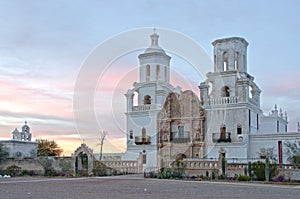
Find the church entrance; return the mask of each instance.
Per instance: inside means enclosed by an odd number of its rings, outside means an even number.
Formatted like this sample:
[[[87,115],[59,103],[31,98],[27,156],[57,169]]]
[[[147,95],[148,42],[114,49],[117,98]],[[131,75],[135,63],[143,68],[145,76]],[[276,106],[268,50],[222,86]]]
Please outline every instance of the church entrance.
[[[201,104],[196,94],[191,91],[185,91],[181,94],[175,93],[170,93],[166,99],[162,109],[158,115],[158,121],[157,119],[158,129],[158,138],[159,156],[163,162],[179,161],[188,158],[195,158],[193,157],[201,158],[203,157],[205,132],[205,121],[206,117],[205,110],[201,106]]]

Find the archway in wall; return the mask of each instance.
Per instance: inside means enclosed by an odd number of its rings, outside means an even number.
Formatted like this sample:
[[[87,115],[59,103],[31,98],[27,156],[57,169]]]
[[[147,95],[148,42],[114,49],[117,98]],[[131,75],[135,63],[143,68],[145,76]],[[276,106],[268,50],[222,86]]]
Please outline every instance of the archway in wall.
[[[87,176],[92,175],[94,161],[95,159],[92,151],[86,144],[82,144],[79,148],[77,148],[73,155],[75,158],[74,157],[75,163],[74,161],[75,167],[75,174],[81,176]]]
[[[75,162],[75,170],[77,175],[82,176],[88,176],[88,156],[85,152],[81,152],[77,157],[76,155]]]

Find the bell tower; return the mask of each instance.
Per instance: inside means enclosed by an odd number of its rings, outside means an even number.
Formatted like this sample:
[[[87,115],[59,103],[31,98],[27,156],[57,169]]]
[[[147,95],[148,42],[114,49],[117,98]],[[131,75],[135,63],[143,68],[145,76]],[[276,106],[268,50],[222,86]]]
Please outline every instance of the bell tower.
[[[228,157],[237,157],[236,154],[238,154],[242,157],[247,157],[248,153],[249,133],[258,133],[260,125],[260,120],[262,113],[260,106],[260,95],[261,91],[254,81],[254,77],[247,73],[247,49],[248,43],[245,39],[238,37],[233,37],[215,40],[212,44],[214,47],[213,55],[214,59],[214,71],[207,73],[207,79],[199,85],[201,102],[207,113],[207,129],[206,152],[209,157],[218,157],[218,151],[221,147],[226,149]]]
[[[150,47],[146,49],[144,53],[138,56],[140,64],[140,81],[141,83],[150,82],[159,82],[170,83],[170,61],[171,57],[166,54],[165,52],[158,44],[159,34],[158,36],[155,32],[150,36],[151,38],[151,45]]]
[[[245,39],[237,37],[231,37],[233,38],[220,39],[213,42],[212,44],[214,47],[214,72],[231,71],[247,72],[247,49],[248,43]]]
[[[125,95],[127,100],[127,109],[126,113],[127,125],[127,150],[122,159],[128,159],[137,158],[141,156],[143,157],[143,169],[157,167],[157,117],[167,97],[175,88],[170,83],[170,61],[171,57],[167,55],[165,51],[158,44],[159,35],[154,32],[150,37],[151,41],[150,45],[143,53],[138,56],[139,62],[139,83],[135,82],[132,89],[129,89]]]

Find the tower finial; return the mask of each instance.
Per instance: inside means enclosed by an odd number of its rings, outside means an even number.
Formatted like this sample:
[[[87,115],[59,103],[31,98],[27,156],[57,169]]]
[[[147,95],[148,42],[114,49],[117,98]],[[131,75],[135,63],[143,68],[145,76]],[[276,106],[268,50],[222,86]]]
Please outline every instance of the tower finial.
[[[156,28],[153,28],[154,34],[156,34]]]
[[[151,46],[158,46],[158,40],[159,36],[155,33],[150,36],[151,38]]]

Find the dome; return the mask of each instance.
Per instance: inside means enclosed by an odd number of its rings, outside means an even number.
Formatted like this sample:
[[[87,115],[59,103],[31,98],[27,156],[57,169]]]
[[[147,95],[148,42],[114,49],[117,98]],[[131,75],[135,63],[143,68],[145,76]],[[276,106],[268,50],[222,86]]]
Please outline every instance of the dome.
[[[154,47],[150,46],[152,47],[147,48],[144,53],[155,53],[153,52],[157,53],[161,53],[165,54],[165,52],[162,48],[158,46],[159,47]]]
[[[151,46],[147,48],[144,52],[145,53],[161,53],[166,54],[164,50],[158,45],[158,41],[159,35],[158,35],[155,33],[150,36],[151,38]]]

